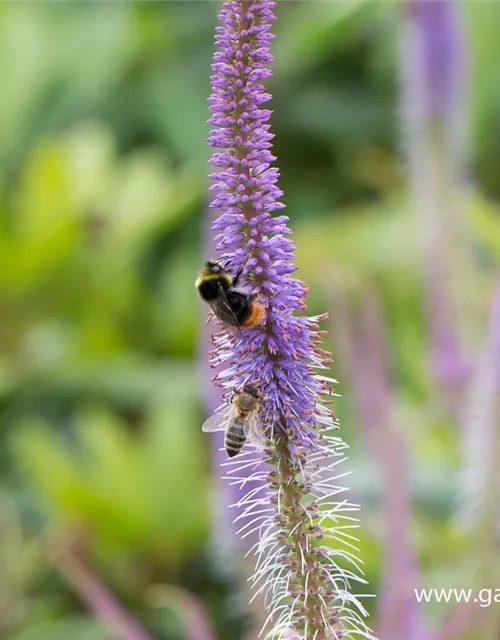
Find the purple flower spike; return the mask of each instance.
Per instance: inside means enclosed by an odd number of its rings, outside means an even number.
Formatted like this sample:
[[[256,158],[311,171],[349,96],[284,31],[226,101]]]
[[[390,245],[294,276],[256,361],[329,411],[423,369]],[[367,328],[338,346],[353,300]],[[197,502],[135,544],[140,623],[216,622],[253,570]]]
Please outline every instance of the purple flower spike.
[[[455,0],[408,0],[408,8],[410,21],[413,27],[413,36],[415,40],[412,45],[417,54],[414,61],[414,74],[422,84],[420,90],[427,118],[446,122],[452,114],[456,112],[464,80],[464,45],[461,26]]]
[[[475,309],[468,292],[474,290],[473,277],[474,269],[469,230],[461,199],[467,133],[464,90],[467,78],[467,53],[460,3],[455,0],[405,0],[402,52],[402,122],[406,136],[402,137],[408,158],[409,182],[420,224],[422,269],[426,283],[426,298],[431,350],[430,362],[435,378],[440,385],[443,408],[455,418],[468,373],[468,364],[465,352],[471,333],[471,309]]]
[[[225,333],[214,336],[213,362],[225,366],[215,377],[227,401],[232,388],[241,389],[244,384],[257,385],[263,398],[261,416],[269,443],[264,454],[266,469],[262,471],[262,455],[246,443],[244,450],[228,463],[228,479],[248,490],[237,505],[246,520],[240,529],[242,538],[258,534],[252,550],[258,558],[252,584],[263,597],[270,614],[263,628],[269,639],[292,637],[305,640],[338,640],[342,638],[373,638],[363,619],[367,613],[351,591],[352,582],[363,582],[352,531],[358,524],[353,514],[358,509],[345,498],[337,466],[345,457],[346,444],[329,433],[338,425],[323,396],[331,397],[333,380],[316,372],[329,367],[331,355],[320,349],[319,317],[297,316],[295,312],[304,310],[307,290],[302,282],[292,277],[294,252],[287,216],[271,215],[284,207],[277,183],[279,175],[271,152],[270,111],[262,106],[271,98],[261,82],[272,74],[267,67],[271,62],[270,45],[274,3],[263,0],[226,0],[219,17],[222,24],[217,28],[212,80],[210,145],[216,149],[210,162],[219,169],[212,177],[212,207],[222,211],[213,226],[221,258],[235,270],[242,265],[249,282],[266,310],[264,325],[242,329],[237,339]]]

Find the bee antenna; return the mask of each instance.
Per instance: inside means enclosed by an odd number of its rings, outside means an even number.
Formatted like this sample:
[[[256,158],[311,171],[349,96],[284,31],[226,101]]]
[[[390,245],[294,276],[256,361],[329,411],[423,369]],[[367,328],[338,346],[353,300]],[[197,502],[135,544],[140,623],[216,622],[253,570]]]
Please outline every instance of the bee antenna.
[[[224,269],[231,265],[232,260],[230,256],[227,257],[221,256],[218,261]]]
[[[239,268],[240,270],[244,270],[243,269],[249,260],[252,256],[252,252],[248,252],[244,260]],[[234,257],[233,259],[229,259],[223,262],[224,265],[231,265],[234,261]],[[221,259],[222,263],[223,259]]]
[[[246,257],[242,264],[242,266],[245,266],[248,261],[249,260],[251,256],[251,252],[249,252]]]

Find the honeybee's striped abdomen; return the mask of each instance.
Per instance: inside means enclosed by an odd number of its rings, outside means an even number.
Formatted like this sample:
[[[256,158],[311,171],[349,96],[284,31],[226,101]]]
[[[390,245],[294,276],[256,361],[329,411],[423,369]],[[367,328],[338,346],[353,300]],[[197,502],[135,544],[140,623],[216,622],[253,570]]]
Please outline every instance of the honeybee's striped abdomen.
[[[246,438],[244,431],[244,422],[237,421],[228,428],[225,434],[225,448],[229,457],[234,457],[239,453],[245,444]]]

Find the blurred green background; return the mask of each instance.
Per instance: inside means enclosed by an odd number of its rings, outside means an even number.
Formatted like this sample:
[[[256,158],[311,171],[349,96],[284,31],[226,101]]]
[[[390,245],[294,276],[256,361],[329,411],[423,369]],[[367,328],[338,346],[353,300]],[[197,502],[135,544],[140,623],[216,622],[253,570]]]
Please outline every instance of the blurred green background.
[[[113,637],[81,601],[72,581],[72,568],[60,562],[64,550],[76,548],[96,574],[157,640],[187,639],[180,601],[190,591],[206,609],[220,639],[242,638],[249,621],[244,599],[238,600],[235,566],[211,544],[213,476],[209,440],[199,431],[204,414],[197,353],[203,316],[192,283],[201,260],[207,187],[209,70],[218,3],[173,1],[156,3],[3,3],[0,7],[0,454],[0,637],[10,640],[98,640]],[[357,392],[336,341],[335,284],[355,307],[360,284],[369,281],[383,304],[394,385],[394,407],[411,445],[416,549],[426,576],[456,575],[463,541],[450,524],[455,506],[459,446],[455,423],[435,407],[435,392],[427,361],[427,340],[419,258],[400,147],[399,95],[401,11],[393,3],[281,2],[275,29],[272,124],[286,202],[298,251],[299,274],[311,288],[310,311],[332,311],[330,347],[334,354],[333,375],[342,380],[337,408],[344,438],[352,445],[352,486],[364,507],[362,554],[373,590],[379,589],[384,528],[376,463],[363,443],[353,402]],[[471,63],[469,164],[475,186],[462,193],[471,225],[470,243],[477,271],[472,347],[480,343],[492,276],[499,263],[500,243],[498,145],[500,126],[500,4],[461,2],[470,43]]]

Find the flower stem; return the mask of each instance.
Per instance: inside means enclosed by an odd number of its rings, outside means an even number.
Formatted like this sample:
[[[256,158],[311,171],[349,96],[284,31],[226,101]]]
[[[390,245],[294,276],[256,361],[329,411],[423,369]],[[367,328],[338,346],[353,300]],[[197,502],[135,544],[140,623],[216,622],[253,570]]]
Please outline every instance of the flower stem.
[[[110,592],[93,572],[86,566],[84,562],[76,553],[70,551],[65,554],[62,570],[73,589],[103,623],[112,635],[119,640],[153,640],[133,617],[128,614],[119,602]]]

